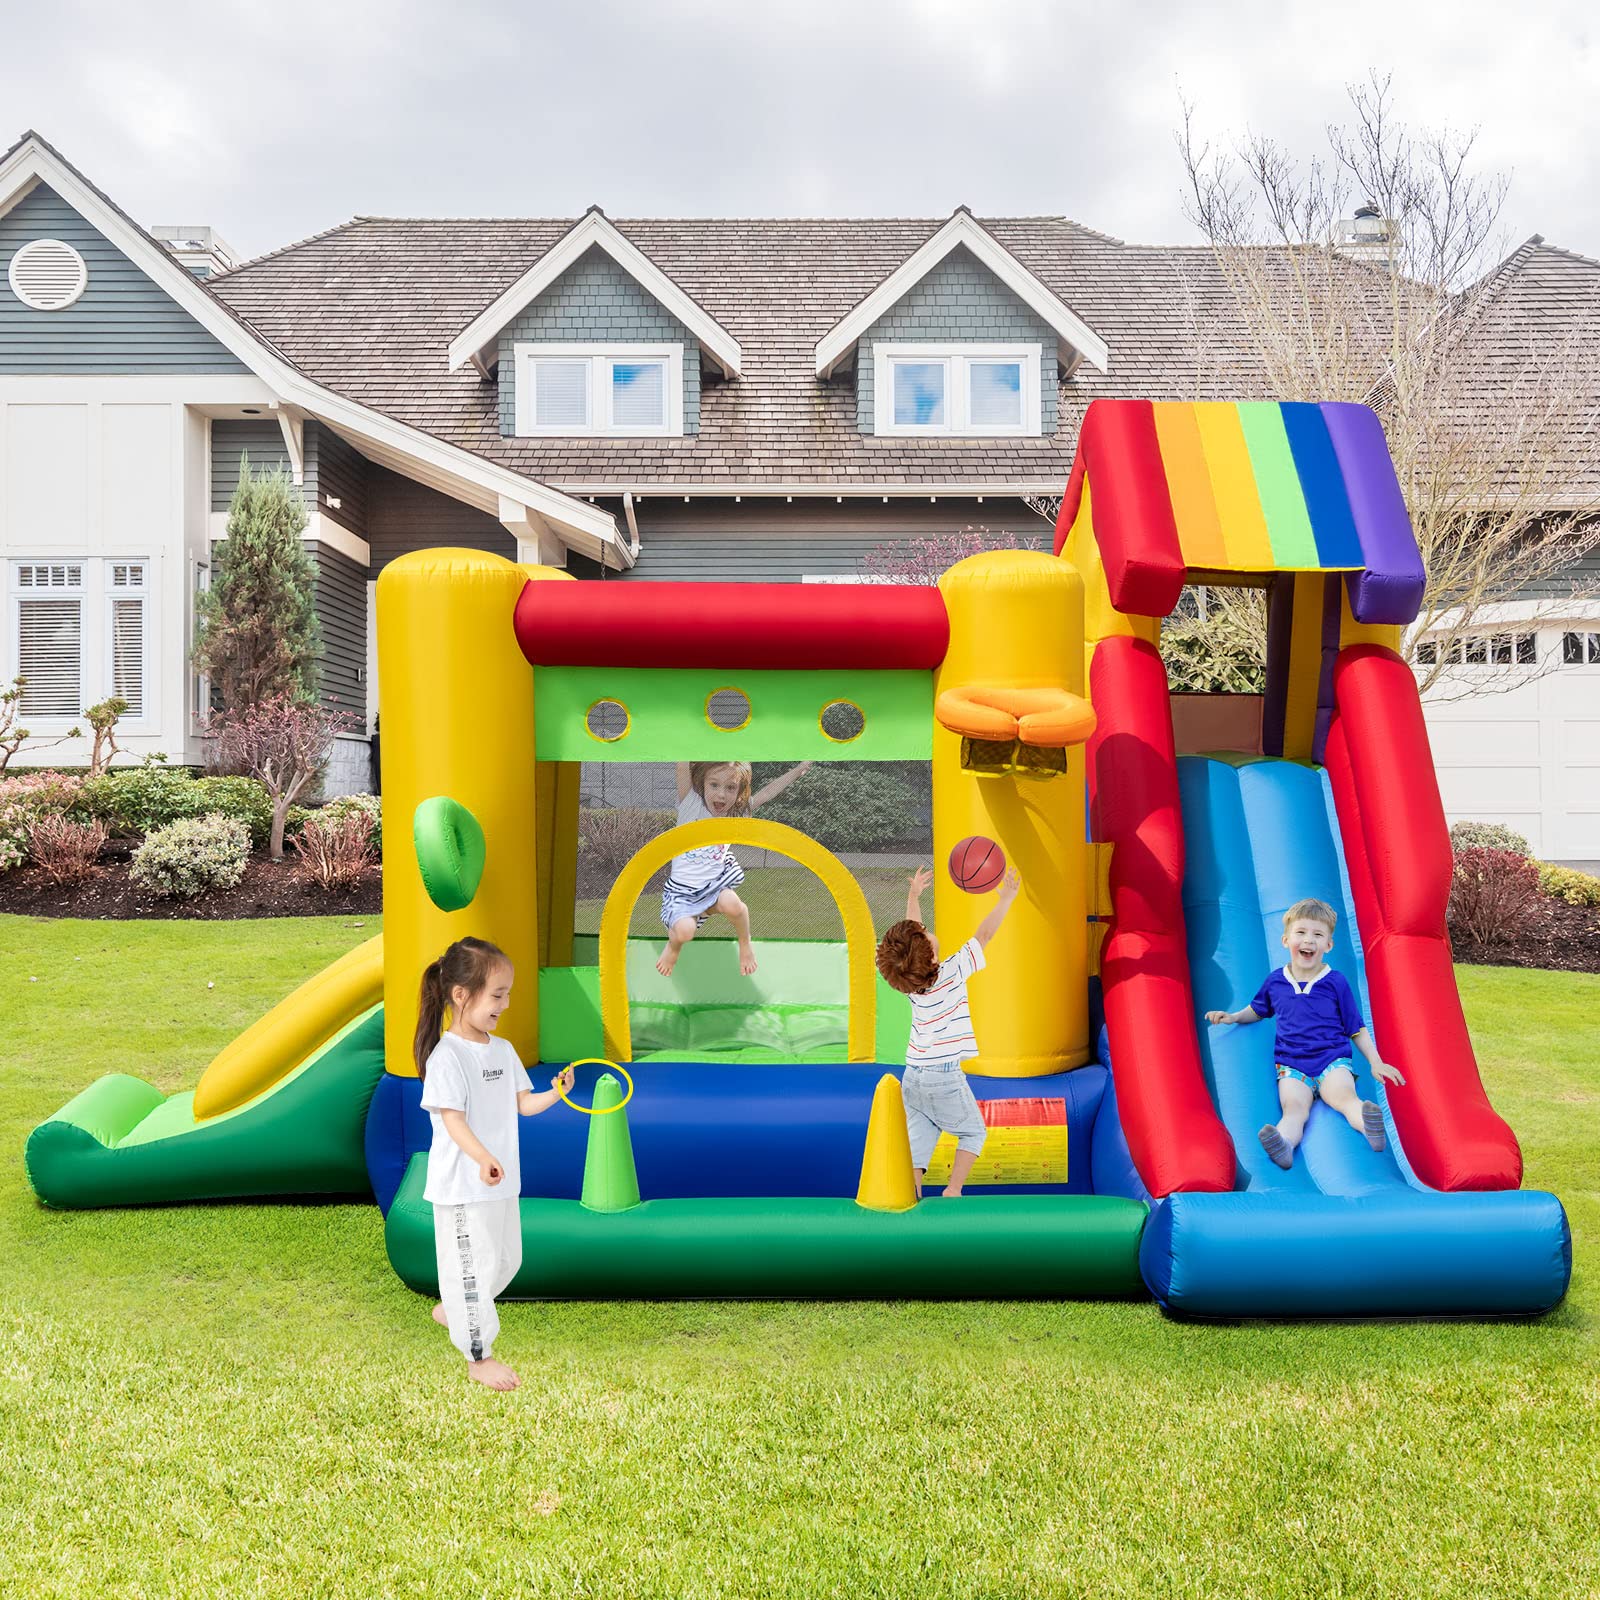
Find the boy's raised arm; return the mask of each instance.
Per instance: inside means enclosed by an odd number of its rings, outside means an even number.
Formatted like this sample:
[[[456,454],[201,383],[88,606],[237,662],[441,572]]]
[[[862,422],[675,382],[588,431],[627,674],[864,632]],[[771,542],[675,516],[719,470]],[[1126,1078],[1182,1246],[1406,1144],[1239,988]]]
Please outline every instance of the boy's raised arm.
[[[922,892],[931,885],[933,878],[932,867],[919,867],[910,877],[905,919],[920,923],[924,921],[921,911],[920,901]]]
[[[1020,874],[1013,868],[1006,871],[996,903],[980,924],[975,935],[981,946],[986,947],[995,935],[1020,891]]]
[[[692,786],[691,769],[691,764],[687,762],[678,762],[677,767],[677,785],[678,799],[680,806],[687,797]]]

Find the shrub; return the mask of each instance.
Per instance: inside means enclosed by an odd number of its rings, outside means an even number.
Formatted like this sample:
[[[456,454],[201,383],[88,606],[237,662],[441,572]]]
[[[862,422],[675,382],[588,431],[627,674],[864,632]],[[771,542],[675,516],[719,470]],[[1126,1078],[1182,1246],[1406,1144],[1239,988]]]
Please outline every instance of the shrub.
[[[182,818],[151,832],[133,855],[130,876],[162,897],[191,898],[209,890],[232,887],[242,879],[250,850],[250,833],[243,822],[218,814],[201,817]]]
[[[1537,864],[1512,851],[1470,847],[1455,856],[1448,910],[1449,925],[1475,944],[1507,943],[1525,930],[1537,912],[1540,892]]]
[[[343,817],[351,814],[363,816],[368,824],[370,842],[374,851],[381,856],[382,850],[382,818],[380,797],[371,794],[357,793],[338,797],[324,805],[316,815],[324,820]]]
[[[84,714],[93,731],[93,742],[89,770],[89,777],[99,776],[109,769],[113,759],[120,749],[115,736],[116,725],[129,708],[127,700],[119,696],[114,696],[87,708]]]
[[[671,811],[631,807],[603,807],[580,810],[578,821],[578,847],[585,870],[614,877],[634,854],[651,840],[675,825],[676,817]]]
[[[183,818],[198,816],[204,811],[203,795],[188,769],[172,769],[155,763],[138,767],[115,769],[87,780],[83,786],[83,802],[91,817],[107,822],[115,833],[144,834]]]
[[[1600,878],[1575,869],[1542,862],[1536,862],[1540,890],[1547,896],[1558,899],[1570,905],[1600,907]]]
[[[883,763],[818,764],[759,811],[761,817],[794,827],[831,850],[865,851],[909,842],[925,836],[931,809],[931,777],[926,767]],[[762,765],[754,777],[755,788],[785,767]]]
[[[274,695],[256,703],[214,715],[211,720],[216,764],[225,772],[247,774],[263,782],[273,803],[268,845],[272,860],[281,860],[289,807],[321,777],[336,732],[343,721],[315,703],[296,700],[286,695]]]
[[[1453,851],[1459,854],[1464,851],[1478,849],[1509,852],[1524,857],[1532,856],[1527,840],[1513,830],[1501,824],[1468,820],[1455,823],[1450,830],[1450,840]]]
[[[249,829],[253,848],[260,849],[267,844],[270,834],[272,815],[272,800],[264,785],[257,779],[245,776],[211,776],[192,780],[197,802],[195,814],[220,814],[241,822]]]
[[[325,812],[308,818],[300,834],[292,843],[299,856],[297,873],[303,880],[314,883],[325,890],[344,890],[358,886],[365,871],[376,859],[372,847],[369,820],[362,812],[352,809],[330,818]]]
[[[60,885],[76,883],[89,876],[108,837],[108,826],[102,821],[77,821],[59,812],[46,812],[33,822],[29,837],[29,852],[33,861],[48,881]]]
[[[23,864],[30,856],[32,830],[37,822],[48,816],[67,816],[81,804],[83,781],[75,775],[46,771],[0,779],[0,873]]]

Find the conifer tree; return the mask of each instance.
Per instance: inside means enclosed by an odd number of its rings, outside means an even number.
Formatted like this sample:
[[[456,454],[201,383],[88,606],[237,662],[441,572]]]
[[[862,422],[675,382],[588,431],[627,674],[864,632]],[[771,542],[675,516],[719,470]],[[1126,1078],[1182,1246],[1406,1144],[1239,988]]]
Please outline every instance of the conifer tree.
[[[210,676],[226,709],[238,712],[275,697],[308,698],[316,688],[319,631],[314,605],[316,566],[301,542],[308,519],[300,494],[281,465],[253,475],[247,455],[241,457],[240,478],[229,511],[226,540],[217,548],[211,589],[197,597],[197,640],[192,658],[196,669]]]

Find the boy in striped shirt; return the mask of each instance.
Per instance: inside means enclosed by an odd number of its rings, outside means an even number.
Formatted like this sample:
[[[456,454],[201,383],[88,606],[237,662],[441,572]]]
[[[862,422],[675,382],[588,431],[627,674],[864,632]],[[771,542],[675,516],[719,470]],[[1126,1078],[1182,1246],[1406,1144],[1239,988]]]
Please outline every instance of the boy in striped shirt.
[[[877,951],[877,967],[888,983],[911,999],[912,1021],[902,1085],[916,1183],[920,1197],[922,1179],[941,1131],[955,1135],[958,1144],[944,1198],[958,1198],[985,1142],[986,1128],[962,1064],[980,1054],[972,1028],[966,982],[985,966],[984,948],[996,933],[1020,890],[1020,877],[1014,869],[1006,872],[996,902],[971,939],[941,963],[937,938],[921,922],[920,895],[932,882],[932,870],[922,867],[911,877],[905,918],[888,929]]]

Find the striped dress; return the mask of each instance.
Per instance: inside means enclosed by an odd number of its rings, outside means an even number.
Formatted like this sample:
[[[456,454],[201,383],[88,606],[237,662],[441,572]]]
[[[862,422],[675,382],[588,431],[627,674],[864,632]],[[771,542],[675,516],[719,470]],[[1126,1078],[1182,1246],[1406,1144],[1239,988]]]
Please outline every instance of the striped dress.
[[[967,980],[986,965],[982,946],[975,936],[939,964],[938,977],[927,991],[910,995],[912,1022],[905,1063],[914,1066],[974,1059],[979,1053],[972,1026],[967,991]]]
[[[689,851],[674,857],[663,889],[660,915],[663,925],[669,928],[682,917],[692,916],[700,926],[723,891],[742,883],[745,874],[728,844],[715,844]],[[700,794],[691,788],[678,806],[677,821],[681,824],[714,818]]]

